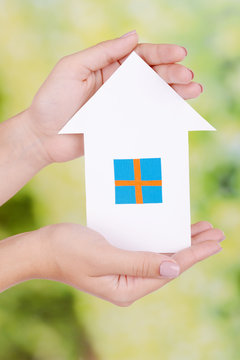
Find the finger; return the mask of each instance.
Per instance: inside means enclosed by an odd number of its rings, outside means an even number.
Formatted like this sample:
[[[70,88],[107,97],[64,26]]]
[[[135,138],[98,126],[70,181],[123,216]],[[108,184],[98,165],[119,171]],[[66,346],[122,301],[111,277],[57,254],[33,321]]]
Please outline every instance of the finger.
[[[174,259],[163,254],[139,251],[127,251],[112,247],[112,249],[108,256],[109,260],[107,264],[106,262],[105,273],[100,275],[111,275],[118,274],[139,277],[149,277],[151,278],[163,276],[169,278],[173,278],[178,276],[180,269],[177,263]]]
[[[194,245],[189,248],[183,250],[174,255],[175,259],[180,266],[180,274],[195,264],[223,250],[217,241],[205,241],[205,242]],[[132,302],[144,296],[157,290],[172,280],[168,279],[157,279],[139,278],[134,281],[134,286],[128,287],[128,293],[127,297],[130,302]]]
[[[187,52],[185,48],[177,45],[171,44],[157,44],[141,43],[143,44],[138,44],[135,50],[138,55],[142,57],[144,61],[146,61],[149,65],[153,65],[166,64],[178,62],[183,60],[187,54]]]
[[[157,74],[161,76],[166,82],[171,84],[175,83],[176,84],[187,84],[192,81],[194,75],[192,71],[184,66],[179,64],[163,64],[161,65],[157,65],[152,67]],[[112,73],[121,65],[117,62],[111,64],[103,69],[103,81],[106,81],[112,74]],[[122,60],[121,63],[123,62]]]
[[[207,231],[205,230],[211,229],[213,228],[212,224],[206,221],[201,221],[191,225],[191,236],[194,236],[202,232],[203,231]]]
[[[192,245],[195,241],[194,235],[195,236],[205,231],[213,228],[212,224],[206,221],[202,221],[191,225],[191,231],[192,241]],[[203,239],[202,241],[209,240],[207,239],[217,240],[215,239],[202,237],[201,239]],[[175,254],[173,253],[165,253],[165,255],[169,256],[173,256]],[[199,241],[200,243],[201,241],[201,240]],[[219,241],[221,241],[220,239]]]
[[[219,242],[223,240],[224,240],[225,236],[223,232],[221,230],[217,229],[209,229],[207,230],[202,232],[192,237],[192,244],[197,244],[203,242],[207,240],[217,241]]]
[[[102,69],[102,81],[103,83],[110,78],[113,73],[118,69],[120,65],[118,61],[115,62],[107,66]]]
[[[181,269],[181,273],[189,268],[198,262],[203,260],[210,256],[216,254],[222,250],[222,248],[219,243],[218,241],[212,240],[206,240],[206,241],[199,243],[197,243],[188,248],[181,251],[175,254],[173,257],[179,264]]]
[[[161,65],[153,66],[153,69],[168,83],[183,84],[187,84],[193,80],[194,75],[192,71],[184,66],[179,64],[164,64],[166,65]]]
[[[100,43],[94,46],[74,54],[67,57],[71,61],[71,65],[80,68],[84,67],[90,71],[96,71],[103,68],[127,55],[136,47],[138,40],[138,36],[136,32],[133,33],[128,35],[128,36],[106,41]]]
[[[181,84],[175,84],[171,85],[174,90],[184,99],[189,99],[194,98],[198,96],[203,92],[203,88],[202,85],[194,82],[189,83],[191,84],[185,84],[187,85]]]

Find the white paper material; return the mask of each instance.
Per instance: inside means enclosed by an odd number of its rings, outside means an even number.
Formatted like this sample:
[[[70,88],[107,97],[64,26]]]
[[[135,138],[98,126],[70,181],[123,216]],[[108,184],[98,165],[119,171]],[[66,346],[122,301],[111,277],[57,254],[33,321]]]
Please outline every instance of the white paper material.
[[[201,130],[216,130],[205,120],[142,60],[134,51],[110,78],[83,107],[79,110],[60,132],[61,134],[72,133],[84,133],[87,218],[88,226],[104,235],[108,241],[117,246],[124,249],[160,252],[175,252],[189,246],[191,241],[190,230],[189,166],[188,151],[188,131]],[[115,204],[114,159],[141,159],[144,158],[161,158],[162,166],[162,184],[163,202],[150,204]]]

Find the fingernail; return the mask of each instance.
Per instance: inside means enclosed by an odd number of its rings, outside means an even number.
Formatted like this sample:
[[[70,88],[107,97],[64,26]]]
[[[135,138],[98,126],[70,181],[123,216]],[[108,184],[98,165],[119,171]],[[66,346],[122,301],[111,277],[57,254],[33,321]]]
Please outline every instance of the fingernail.
[[[184,47],[181,48],[185,51],[185,55],[186,57],[188,53],[186,48]]]
[[[220,242],[224,240],[225,240],[226,237],[223,231],[222,234],[222,238],[218,241]]]
[[[190,72],[192,77],[190,78],[193,79],[194,78],[194,74],[192,70],[188,69]]]
[[[215,251],[211,254],[214,255],[218,253],[224,249],[221,247],[219,248]]]
[[[124,38],[134,34],[136,34],[136,30],[131,30],[133,31],[130,31],[120,37],[120,38]]]
[[[171,262],[165,261],[161,263],[160,268],[160,275],[169,278],[175,278],[179,275],[180,271],[180,268],[178,264]]]
[[[204,260],[206,258],[214,255],[220,252],[221,250],[222,252],[222,247],[217,242],[216,246],[212,246],[207,249],[205,249],[203,254],[200,258],[200,260]]]
[[[201,94],[203,91],[203,86],[200,84],[198,84],[201,90]]]

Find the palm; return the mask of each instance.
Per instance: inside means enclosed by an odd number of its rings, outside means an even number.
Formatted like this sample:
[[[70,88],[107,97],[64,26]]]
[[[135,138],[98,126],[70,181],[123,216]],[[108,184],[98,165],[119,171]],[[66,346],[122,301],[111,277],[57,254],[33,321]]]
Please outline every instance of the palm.
[[[144,277],[137,277],[126,275],[112,275],[107,276],[103,276],[99,278],[101,284],[99,287],[101,290],[101,294],[96,294],[105,299],[118,305],[125,306],[130,305],[132,301],[142,297],[154,291],[159,289],[167,283],[170,279],[151,279]],[[107,298],[105,294],[109,294]]]
[[[107,275],[101,276],[97,275],[88,277],[88,286],[87,290],[88,292],[121,306],[127,306],[136,300],[150,293],[159,289],[168,283],[171,279],[162,277],[156,278],[152,278],[144,276],[116,275]],[[198,222],[200,223],[193,224],[191,228],[192,234],[192,246],[177,253],[171,255],[178,263],[181,268],[181,272],[185,271],[199,261],[200,261],[213,254],[212,250],[216,244],[224,238],[224,234],[218,229],[213,229],[208,222]],[[219,251],[219,247],[217,247],[217,251]],[[78,289],[78,284],[75,285]],[[101,239],[99,239],[101,245]]]
[[[34,122],[34,127],[45,136],[48,153],[52,160],[57,161],[66,161],[77,157],[83,154],[83,143],[81,135],[57,136],[59,131],[82,105],[91,97],[114,71],[119,65],[118,61],[103,69],[93,72],[83,68],[81,73],[74,73],[70,75],[62,69],[65,65],[60,62],[53,70],[48,79],[42,86],[36,95],[30,109],[35,114],[32,118]]]

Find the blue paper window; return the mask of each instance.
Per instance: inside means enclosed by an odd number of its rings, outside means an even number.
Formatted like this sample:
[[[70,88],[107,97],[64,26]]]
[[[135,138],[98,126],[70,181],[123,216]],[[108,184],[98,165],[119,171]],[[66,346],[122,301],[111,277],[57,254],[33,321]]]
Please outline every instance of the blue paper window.
[[[156,203],[162,203],[162,179],[161,158],[147,158],[143,159],[114,159],[115,193],[115,204],[133,204]]]

